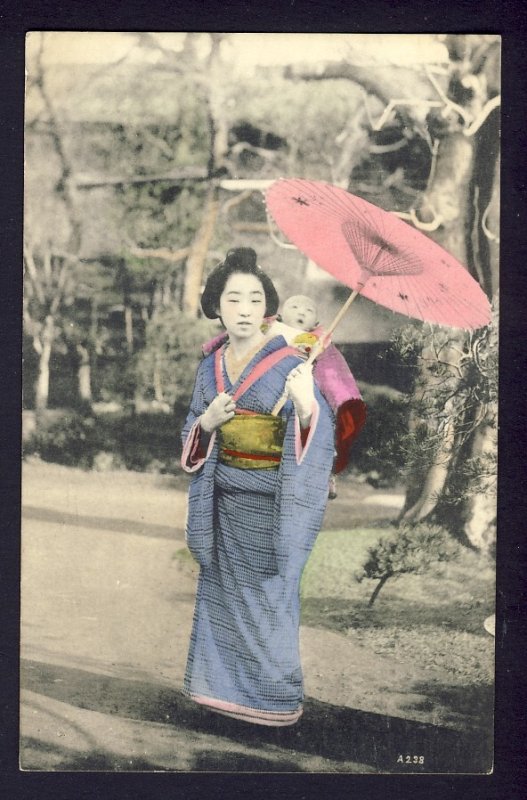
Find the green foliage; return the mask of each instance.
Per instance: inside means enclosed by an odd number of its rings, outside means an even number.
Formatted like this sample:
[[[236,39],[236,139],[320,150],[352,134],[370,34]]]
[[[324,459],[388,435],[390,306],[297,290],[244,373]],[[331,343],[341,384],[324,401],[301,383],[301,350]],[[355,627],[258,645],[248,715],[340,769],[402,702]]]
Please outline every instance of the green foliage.
[[[401,329],[394,338],[393,346],[404,363],[415,365],[415,385],[410,405],[412,414],[412,431],[407,437],[404,445],[410,460],[417,464],[429,461],[434,449],[434,440],[441,438],[442,427],[447,420],[454,419],[456,424],[456,451],[460,449],[482,422],[496,426],[497,387],[498,371],[497,326],[493,325],[471,334],[467,332],[413,323]]]
[[[95,455],[99,450],[108,448],[104,435],[94,415],[85,415],[74,410],[61,415],[60,417],[42,421],[24,446],[24,455],[37,455],[46,461],[88,469],[92,467]]]
[[[101,417],[99,421],[106,441],[111,443],[104,448],[117,455],[117,463],[127,469],[142,472],[175,473],[179,471],[180,438],[181,421],[172,413],[143,413],[130,415],[108,415]]]
[[[411,478],[409,489],[416,500],[422,490],[426,475],[432,464],[443,465],[449,470],[444,485],[434,498],[433,519],[445,525],[455,536],[464,541],[463,529],[471,513],[469,500],[477,494],[495,494],[497,479],[497,445],[498,343],[497,338],[498,322],[496,313],[491,325],[473,333],[424,325],[411,324],[400,330],[394,341],[395,348],[402,360],[417,364],[414,389],[410,402],[410,423],[408,431],[399,443],[407,464],[407,473]],[[449,444],[445,445],[445,431],[449,431]]]
[[[69,411],[41,423],[24,445],[24,456],[37,455],[45,461],[100,471],[123,468],[142,472],[177,473],[179,469],[181,419],[174,414],[153,413],[131,414],[108,414],[97,417],[85,410],[85,414],[79,411]]]
[[[447,561],[456,557],[459,552],[459,546],[442,527],[422,523],[416,526],[405,525],[398,529],[392,536],[380,538],[376,544],[368,549],[368,555],[361,569],[355,576],[358,583],[367,578],[379,581],[370,599],[371,606],[385,582],[390,578],[409,573],[422,574],[426,572],[435,564]]]
[[[241,79],[231,87],[234,108],[238,110],[238,120],[245,120],[283,137],[289,144],[289,174],[300,174],[313,179],[329,180],[331,176],[330,165],[338,161],[342,151],[342,145],[338,139],[339,135],[348,129],[351,115],[359,113],[363,102],[361,91],[352,81],[325,80],[323,92],[318,82],[292,81],[279,74],[259,78],[251,76],[249,84]],[[334,133],[328,137],[328,130]]]
[[[365,387],[363,391],[363,397],[366,403],[368,412],[367,421],[352,449],[351,462],[355,470],[367,474],[375,475],[375,480],[385,486],[392,486],[400,480],[406,465],[406,452],[404,448],[405,438],[408,434],[409,401],[407,395],[378,391]]]
[[[201,345],[219,332],[218,324],[207,320],[187,317],[175,307],[161,308],[147,324],[145,346],[138,357],[137,369],[138,373],[138,388],[143,397],[168,402],[172,407],[176,402],[179,407],[188,407],[190,400],[196,371],[201,354]]]

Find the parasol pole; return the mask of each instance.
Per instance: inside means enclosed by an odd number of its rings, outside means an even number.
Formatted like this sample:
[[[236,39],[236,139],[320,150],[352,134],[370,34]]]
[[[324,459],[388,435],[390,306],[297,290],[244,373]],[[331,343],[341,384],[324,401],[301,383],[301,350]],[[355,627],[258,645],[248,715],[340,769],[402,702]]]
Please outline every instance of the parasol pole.
[[[359,284],[357,289],[353,290],[342,307],[341,307],[326,331],[315,344],[310,353],[308,358],[305,363],[310,367],[318,356],[325,348],[329,339],[346,312],[364,287],[368,275]],[[287,390],[284,391],[272,410],[271,414],[276,416],[280,412],[288,398]]]

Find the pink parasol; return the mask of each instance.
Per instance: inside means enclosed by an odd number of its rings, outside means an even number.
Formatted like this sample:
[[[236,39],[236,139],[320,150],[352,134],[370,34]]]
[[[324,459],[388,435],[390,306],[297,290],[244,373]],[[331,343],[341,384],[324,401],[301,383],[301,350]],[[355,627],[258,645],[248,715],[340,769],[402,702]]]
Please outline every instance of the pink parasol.
[[[280,179],[272,184],[266,192],[267,207],[280,229],[303,252],[321,267],[354,291],[329,328],[328,334],[334,329],[358,293],[396,312],[425,321],[470,330],[479,328],[490,323],[491,311],[489,300],[479,285],[462,264],[435,242],[397,217],[342,189],[327,183],[300,179]]]

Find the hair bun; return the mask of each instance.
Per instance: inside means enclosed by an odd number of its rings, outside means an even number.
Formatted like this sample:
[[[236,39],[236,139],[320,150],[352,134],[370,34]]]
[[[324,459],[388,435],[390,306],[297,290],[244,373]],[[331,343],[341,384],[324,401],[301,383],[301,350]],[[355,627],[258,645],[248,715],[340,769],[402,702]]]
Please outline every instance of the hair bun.
[[[257,267],[257,254],[252,248],[244,247],[240,247],[238,248],[232,248],[227,252],[224,263],[230,267],[243,268]]]
[[[215,319],[219,317],[219,311],[220,299],[227,281],[232,274],[238,272],[253,275],[260,281],[265,292],[266,304],[265,316],[273,316],[278,309],[279,301],[277,293],[271,279],[257,264],[257,253],[251,248],[243,247],[229,249],[223,262],[216,265],[208,276],[201,300],[202,311],[208,319]]]

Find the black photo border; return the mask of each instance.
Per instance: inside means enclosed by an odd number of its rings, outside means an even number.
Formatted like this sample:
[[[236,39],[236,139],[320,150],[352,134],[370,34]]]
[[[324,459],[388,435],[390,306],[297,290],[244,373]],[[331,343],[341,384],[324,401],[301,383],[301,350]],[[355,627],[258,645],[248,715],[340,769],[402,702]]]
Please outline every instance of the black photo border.
[[[147,798],[288,798],[356,798],[362,800],[422,798],[448,800],[519,800],[525,796],[527,694],[525,681],[527,569],[525,438],[525,401],[527,277],[526,248],[526,62],[527,12],[519,3],[494,1],[429,4],[411,1],[325,2],[295,0],[240,2],[140,2],[117,0],[105,4],[78,0],[32,3],[20,1],[0,9],[0,55],[3,104],[0,119],[2,179],[2,240],[0,333],[3,419],[0,427],[1,479],[0,593],[2,614],[0,641],[2,727],[0,731],[0,792],[8,799],[93,798],[104,800]],[[414,33],[437,32],[497,33],[502,35],[502,141],[500,399],[497,592],[495,769],[492,775],[417,775],[158,773],[55,773],[21,772],[18,768],[20,532],[21,338],[23,163],[24,37],[30,30],[153,31],[167,30],[334,33]]]

